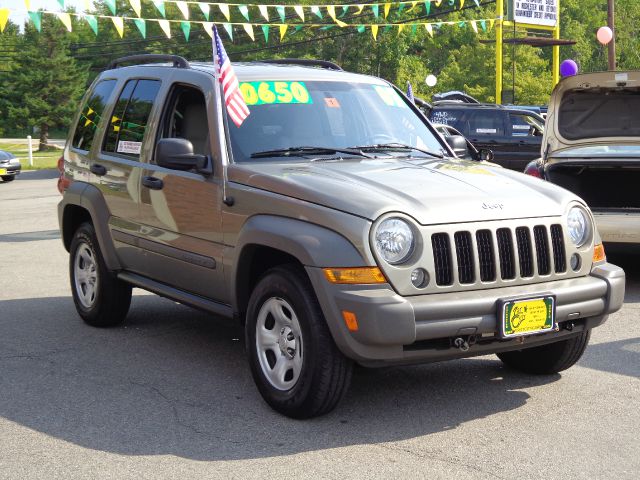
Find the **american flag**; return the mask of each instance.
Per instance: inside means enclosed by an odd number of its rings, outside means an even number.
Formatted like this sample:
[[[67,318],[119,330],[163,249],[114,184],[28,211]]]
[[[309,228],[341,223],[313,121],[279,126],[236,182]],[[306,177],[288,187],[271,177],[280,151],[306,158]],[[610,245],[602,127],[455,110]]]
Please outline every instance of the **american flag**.
[[[248,116],[250,112],[239,89],[239,83],[233,68],[224,48],[216,27],[213,25],[213,38],[214,60],[217,76],[223,87],[225,103],[228,114],[238,128]]]
[[[415,102],[412,86],[410,82],[408,80],[407,83],[407,96],[414,104]]]

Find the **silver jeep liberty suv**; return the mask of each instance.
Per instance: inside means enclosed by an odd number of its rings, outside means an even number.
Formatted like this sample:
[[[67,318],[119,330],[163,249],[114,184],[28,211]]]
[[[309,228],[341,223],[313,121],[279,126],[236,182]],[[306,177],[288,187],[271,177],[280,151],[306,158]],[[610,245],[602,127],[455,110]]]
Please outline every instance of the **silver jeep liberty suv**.
[[[64,151],[63,197],[58,210],[64,245],[70,253],[71,290],[79,315],[90,325],[105,327],[122,323],[130,306],[132,287],[139,287],[216,315],[233,318],[245,326],[248,361],[259,392],[276,411],[299,419],[331,412],[347,389],[354,363],[371,366],[428,362],[496,353],[509,366],[526,373],[547,374],[571,367],[584,352],[592,330],[623,305],[625,272],[607,262],[589,207],[572,193],[539,179],[481,163],[456,159],[450,147],[425,118],[392,84],[378,78],[348,73],[328,62],[292,60],[235,65],[250,115],[239,128],[229,120],[221,104],[213,65],[166,55],[121,58],[96,78],[82,101]]]

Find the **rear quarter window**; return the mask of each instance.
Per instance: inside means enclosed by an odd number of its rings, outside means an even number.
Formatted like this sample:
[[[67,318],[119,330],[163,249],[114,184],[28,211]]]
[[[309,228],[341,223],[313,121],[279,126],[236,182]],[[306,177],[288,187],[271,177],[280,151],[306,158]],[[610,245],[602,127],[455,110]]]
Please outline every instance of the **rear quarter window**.
[[[77,124],[74,133],[72,144],[73,147],[81,150],[90,150],[99,124],[105,109],[106,103],[116,85],[116,80],[106,80],[98,82],[86,103],[83,107]]]

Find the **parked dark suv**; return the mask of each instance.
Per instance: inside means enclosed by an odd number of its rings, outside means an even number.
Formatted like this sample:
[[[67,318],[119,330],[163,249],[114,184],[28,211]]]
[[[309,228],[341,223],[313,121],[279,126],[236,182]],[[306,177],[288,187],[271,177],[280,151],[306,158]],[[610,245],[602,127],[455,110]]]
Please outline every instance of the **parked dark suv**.
[[[494,162],[504,167],[522,172],[529,161],[540,157],[541,143],[544,126],[544,119],[538,115],[528,110],[492,104],[475,104],[456,101],[441,101],[435,103],[428,114],[429,119],[435,123],[446,124],[456,128],[479,149],[488,149],[494,152]]]

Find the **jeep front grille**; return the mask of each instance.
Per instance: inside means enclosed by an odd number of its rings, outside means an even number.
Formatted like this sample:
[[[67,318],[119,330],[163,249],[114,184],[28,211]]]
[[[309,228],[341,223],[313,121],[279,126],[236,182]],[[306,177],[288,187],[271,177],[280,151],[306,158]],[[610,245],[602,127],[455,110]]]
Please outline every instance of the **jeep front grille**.
[[[502,280],[525,279],[552,274],[552,270],[556,273],[566,272],[566,257],[562,227],[558,224],[554,224],[549,227],[545,225],[527,226],[519,226],[515,228],[500,228],[496,230],[458,231],[453,234],[453,244],[448,233],[441,232],[432,234],[431,241],[433,250],[436,286],[450,286],[456,282],[461,285],[476,283],[477,276],[481,282],[494,282],[499,276]]]

